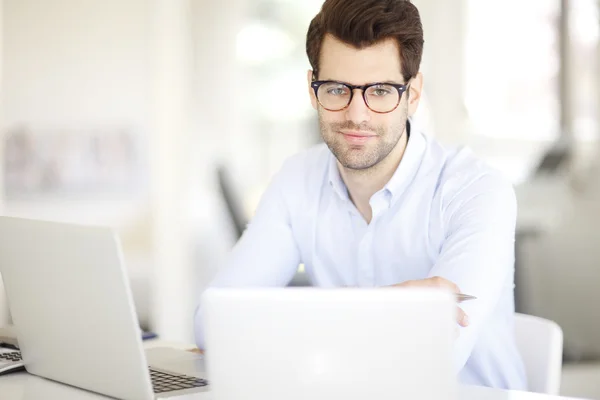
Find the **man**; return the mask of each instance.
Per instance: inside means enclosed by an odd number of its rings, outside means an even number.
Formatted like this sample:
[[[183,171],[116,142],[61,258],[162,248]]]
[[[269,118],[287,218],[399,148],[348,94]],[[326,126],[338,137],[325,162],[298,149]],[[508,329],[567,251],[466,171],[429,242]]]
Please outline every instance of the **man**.
[[[289,159],[272,181],[262,199],[254,218],[233,250],[229,264],[218,273],[212,286],[285,286],[293,278],[299,263],[303,263],[313,285],[323,287],[436,286],[477,296],[477,300],[463,304],[458,314],[460,333],[456,341],[456,364],[461,382],[510,389],[525,389],[524,369],[515,344],[513,328],[514,300],[513,290],[516,202],[512,185],[465,150],[449,151],[411,126],[410,118],[417,108],[422,94],[423,78],[419,70],[423,47],[423,33],[418,9],[407,0],[327,0],[308,29],[306,49],[313,70],[308,72],[308,88],[312,104],[318,113],[321,133],[325,144],[305,151]],[[203,347],[202,320],[199,311],[196,316],[197,345]]]

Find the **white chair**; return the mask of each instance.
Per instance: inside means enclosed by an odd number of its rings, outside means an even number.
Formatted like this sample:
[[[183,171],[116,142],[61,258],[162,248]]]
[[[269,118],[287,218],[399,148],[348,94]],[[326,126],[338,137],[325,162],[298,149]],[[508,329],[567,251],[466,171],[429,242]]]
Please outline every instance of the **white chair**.
[[[516,343],[524,362],[528,380],[528,387],[530,391],[552,395],[558,395],[560,387],[562,366],[563,338],[562,330],[559,325],[552,321],[543,318],[517,313],[515,317],[515,323]]]

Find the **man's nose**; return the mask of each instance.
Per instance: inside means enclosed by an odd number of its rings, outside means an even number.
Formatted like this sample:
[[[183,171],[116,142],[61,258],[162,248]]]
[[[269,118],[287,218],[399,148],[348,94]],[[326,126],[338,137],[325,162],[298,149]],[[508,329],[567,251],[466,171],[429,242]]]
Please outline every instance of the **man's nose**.
[[[354,89],[353,96],[351,101],[346,111],[346,119],[353,122],[358,125],[362,123],[370,120],[370,110],[367,105],[364,99],[362,90],[358,89]]]

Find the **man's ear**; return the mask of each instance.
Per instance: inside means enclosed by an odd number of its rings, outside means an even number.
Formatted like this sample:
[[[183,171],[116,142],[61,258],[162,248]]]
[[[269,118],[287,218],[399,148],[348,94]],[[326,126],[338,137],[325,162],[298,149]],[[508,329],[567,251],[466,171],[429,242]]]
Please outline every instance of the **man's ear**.
[[[408,115],[411,116],[415,113],[418,107],[421,98],[423,87],[423,76],[420,71],[413,79],[411,79],[407,95],[408,97]]]
[[[312,70],[308,70],[307,77],[307,81],[309,93],[310,98],[312,106],[315,110],[317,110],[318,104],[315,94],[315,93],[311,85],[313,81],[313,72]]]

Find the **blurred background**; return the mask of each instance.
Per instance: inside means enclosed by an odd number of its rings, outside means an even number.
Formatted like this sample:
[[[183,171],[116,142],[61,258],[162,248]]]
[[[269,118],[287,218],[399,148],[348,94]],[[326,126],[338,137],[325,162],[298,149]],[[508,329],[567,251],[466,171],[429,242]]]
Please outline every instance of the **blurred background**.
[[[305,73],[310,68],[304,51],[306,29],[323,0],[229,0],[225,3],[205,0],[0,0],[0,213],[8,215],[115,227],[120,233],[141,326],[168,340],[193,342],[192,315],[200,294],[251,217],[263,190],[286,157],[319,141],[318,124],[308,98]],[[563,394],[600,399],[600,233],[600,140],[600,0],[413,0],[421,12],[425,33],[424,75],[426,96],[413,122],[448,146],[466,145],[514,181],[519,203],[516,249],[517,311],[556,320],[565,331]],[[0,326],[11,321],[0,284]],[[300,269],[292,285],[307,284]]]

